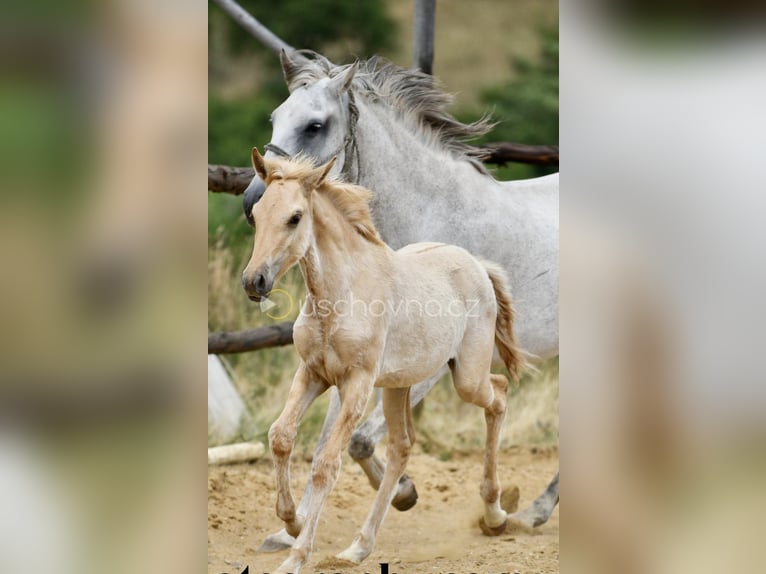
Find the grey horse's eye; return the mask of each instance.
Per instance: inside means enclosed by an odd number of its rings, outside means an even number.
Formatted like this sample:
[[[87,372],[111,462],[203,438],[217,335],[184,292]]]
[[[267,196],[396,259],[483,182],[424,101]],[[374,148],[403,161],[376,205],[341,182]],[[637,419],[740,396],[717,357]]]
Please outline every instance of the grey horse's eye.
[[[304,131],[308,134],[317,134],[322,129],[323,125],[321,122],[315,122],[317,121],[309,123],[306,127]]]

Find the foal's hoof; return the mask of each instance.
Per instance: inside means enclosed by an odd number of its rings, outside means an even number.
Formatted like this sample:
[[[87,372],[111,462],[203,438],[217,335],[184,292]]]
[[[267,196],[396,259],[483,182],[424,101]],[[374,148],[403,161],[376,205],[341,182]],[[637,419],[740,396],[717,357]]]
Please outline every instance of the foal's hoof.
[[[417,491],[414,484],[410,478],[405,475],[399,480],[399,486],[405,490],[405,491],[395,497],[391,503],[394,508],[400,511],[406,511],[412,508],[416,504],[418,497]]]
[[[499,536],[506,530],[508,523],[507,519],[500,525],[496,527],[489,527],[486,523],[483,516],[479,520],[479,526],[482,532],[486,536]]]

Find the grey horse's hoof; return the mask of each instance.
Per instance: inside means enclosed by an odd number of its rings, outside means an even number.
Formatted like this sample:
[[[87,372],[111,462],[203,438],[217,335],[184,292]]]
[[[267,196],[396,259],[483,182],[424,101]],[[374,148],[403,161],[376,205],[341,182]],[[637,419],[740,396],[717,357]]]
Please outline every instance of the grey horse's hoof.
[[[295,538],[289,535],[283,528],[282,530],[267,537],[262,544],[256,551],[258,553],[270,553],[277,552],[291,548],[295,542]]]
[[[399,483],[405,491],[395,497],[392,501],[392,506],[399,511],[406,511],[412,508],[416,504],[418,497],[417,491],[413,482],[408,476],[404,475],[400,480]]]
[[[479,526],[482,532],[486,536],[498,536],[502,534],[506,530],[508,523],[507,519],[500,525],[496,527],[489,527],[486,523],[483,516],[479,520]]]

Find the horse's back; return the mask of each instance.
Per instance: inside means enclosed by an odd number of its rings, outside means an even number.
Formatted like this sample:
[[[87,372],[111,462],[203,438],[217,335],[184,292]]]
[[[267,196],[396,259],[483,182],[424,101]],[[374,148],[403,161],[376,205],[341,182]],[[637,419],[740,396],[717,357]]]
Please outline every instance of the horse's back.
[[[397,266],[406,268],[406,274],[412,273],[426,276],[418,278],[430,283],[429,279],[436,282],[445,281],[450,282],[459,275],[465,275],[488,286],[489,281],[480,261],[464,248],[454,245],[437,242],[421,242],[405,246],[395,252],[395,262]]]
[[[495,310],[495,300],[492,284],[484,264],[464,248],[450,244],[430,242],[423,242],[406,246],[395,252],[395,267],[402,296],[406,298],[411,294],[416,294],[421,299],[442,305],[449,315],[456,315],[461,324],[471,323],[470,319],[476,311],[485,317]]]
[[[504,181],[496,181],[504,188],[510,190],[519,191],[526,190],[533,191],[537,194],[545,196],[558,196],[559,188],[559,172],[551,174],[532,178]]]

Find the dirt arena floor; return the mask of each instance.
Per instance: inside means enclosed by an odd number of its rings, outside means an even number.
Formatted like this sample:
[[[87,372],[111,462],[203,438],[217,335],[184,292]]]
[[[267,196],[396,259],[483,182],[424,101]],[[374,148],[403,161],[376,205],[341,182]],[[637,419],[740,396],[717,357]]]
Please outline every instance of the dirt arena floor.
[[[542,574],[559,572],[559,512],[558,507],[548,523],[536,529],[509,528],[503,535],[493,538],[482,536],[477,523],[482,511],[482,504],[478,493],[483,455],[481,452],[455,456],[446,462],[425,453],[413,454],[406,471],[415,481],[419,495],[418,504],[407,512],[390,510],[381,529],[374,552],[358,567],[333,558],[350,544],[366,516],[375,495],[360,469],[346,455],[338,484],[326,503],[317,534],[314,553],[301,573],[349,574],[382,572],[379,563],[388,563],[389,574],[453,573],[458,574]],[[208,574],[240,574],[248,565],[250,574],[273,572],[287,553],[257,554],[256,549],[267,535],[279,529],[281,525],[275,514],[275,486],[271,460],[266,458],[255,463],[208,468]],[[504,487],[516,485],[520,490],[520,508],[524,507],[544,489],[558,468],[557,447],[515,447],[502,452],[500,460],[501,478]],[[309,472],[310,463],[300,459],[293,462],[293,487],[296,500],[301,493]]]

